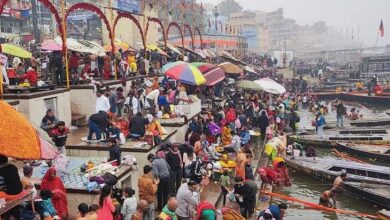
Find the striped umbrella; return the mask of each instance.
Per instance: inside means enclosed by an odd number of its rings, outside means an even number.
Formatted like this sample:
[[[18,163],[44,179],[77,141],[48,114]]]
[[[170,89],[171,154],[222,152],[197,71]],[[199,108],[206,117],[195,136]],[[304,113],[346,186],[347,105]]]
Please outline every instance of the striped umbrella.
[[[205,73],[217,67],[216,65],[208,63],[200,62],[194,62],[190,64],[193,65],[197,67],[202,73]]]
[[[195,66],[185,62],[179,61],[167,64],[162,67],[163,72],[169,77],[173,79],[177,80],[183,83],[193,85],[201,85],[205,83],[206,81],[205,77],[204,77],[199,69]]]

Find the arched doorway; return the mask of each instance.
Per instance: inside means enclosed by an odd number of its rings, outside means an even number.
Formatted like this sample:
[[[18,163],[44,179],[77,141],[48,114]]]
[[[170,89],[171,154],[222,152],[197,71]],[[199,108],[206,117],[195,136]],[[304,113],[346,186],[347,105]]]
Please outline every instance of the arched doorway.
[[[133,21],[137,27],[141,36],[142,41],[144,49],[146,50],[146,45],[144,33],[141,26],[138,21],[132,14],[123,12],[120,12],[115,19],[113,26],[113,34],[115,34],[116,27],[118,23],[121,18],[125,18],[129,19]]]
[[[145,42],[147,39],[147,34],[149,29],[149,25],[151,21],[152,22],[159,24],[159,25],[161,28],[163,36],[164,45],[165,49],[167,45],[167,38],[164,27],[161,21],[161,20],[158,19],[153,17],[148,17],[148,20],[146,25],[145,34]]]

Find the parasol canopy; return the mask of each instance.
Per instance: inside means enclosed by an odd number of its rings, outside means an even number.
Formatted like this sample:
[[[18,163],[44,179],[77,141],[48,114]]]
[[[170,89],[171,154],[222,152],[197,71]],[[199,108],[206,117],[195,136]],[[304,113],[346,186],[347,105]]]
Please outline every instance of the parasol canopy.
[[[239,74],[243,73],[243,70],[238,66],[229,62],[224,62],[226,63],[222,63],[218,65],[219,67],[225,71],[225,73],[230,74]]]
[[[17,45],[12,44],[8,43],[3,43],[5,44],[1,44],[0,51],[1,52],[5,54],[7,54],[13,56],[22,58],[26,58],[27,59],[32,57],[32,53]]]
[[[180,61],[176,62],[175,62],[167,64],[162,67],[163,72],[169,77],[184,83],[186,84],[195,85],[201,85],[205,83],[206,81],[205,77],[202,74],[198,68],[188,63]]]
[[[262,78],[258,80],[253,81],[261,87],[263,91],[274,94],[284,94],[286,91],[286,89],[280,84],[273,80],[269,78]]]
[[[249,66],[245,66],[245,69],[244,67],[245,71],[252,73],[256,73],[256,72],[253,68]]]
[[[122,51],[126,51],[130,49],[131,48],[128,43],[122,41],[118,39],[115,39],[114,45],[115,49],[115,51],[119,51],[119,49],[122,49]],[[104,46],[105,51],[110,52],[112,51],[112,48],[111,44],[108,44]]]
[[[218,83],[225,79],[225,73],[221,68],[217,67],[205,73],[204,76],[206,80],[205,86],[213,86]]]
[[[206,49],[208,48],[204,49],[203,48],[203,53],[204,51],[205,55],[211,58],[213,58],[217,57],[217,54],[213,51],[210,49]]]
[[[0,140],[0,154],[9,157],[20,159],[38,160],[39,159],[54,159],[58,154],[57,148],[53,147],[51,143],[43,138],[40,134],[24,116],[18,112],[7,103],[3,101],[0,101],[0,110],[2,114],[0,118],[0,133],[2,134],[2,138]],[[10,128],[12,125],[12,129]]]
[[[53,40],[45,40],[41,45],[41,50],[48,51],[60,51],[62,50],[62,46],[63,45],[59,44]]]
[[[216,65],[208,63],[200,62],[194,62],[190,64],[193,65],[197,67],[202,73],[205,73],[217,67]]]
[[[237,82],[237,86],[240,88],[252,90],[258,91],[262,91],[262,89],[259,85],[252,81],[246,80],[241,80]]]

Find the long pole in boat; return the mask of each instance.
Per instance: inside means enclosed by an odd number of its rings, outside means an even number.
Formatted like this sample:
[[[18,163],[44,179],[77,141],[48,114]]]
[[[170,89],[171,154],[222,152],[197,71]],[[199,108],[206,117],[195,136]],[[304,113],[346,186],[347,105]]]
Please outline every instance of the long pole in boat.
[[[61,0],[61,7],[63,22],[63,32],[64,36],[63,41],[64,53],[65,65],[66,79],[67,87],[69,90],[70,86],[69,71],[68,63],[67,46],[67,30],[66,25],[67,27],[65,12],[65,1],[67,0]]]

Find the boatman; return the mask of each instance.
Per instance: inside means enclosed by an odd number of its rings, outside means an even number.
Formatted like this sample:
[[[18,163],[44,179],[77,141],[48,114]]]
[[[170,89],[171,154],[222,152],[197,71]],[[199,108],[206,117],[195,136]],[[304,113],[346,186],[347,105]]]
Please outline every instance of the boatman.
[[[337,193],[339,193],[343,191],[343,183],[347,176],[347,174],[346,170],[342,170],[341,174],[337,177],[335,179],[333,183],[333,189],[336,190]]]
[[[336,208],[336,198],[335,200],[336,191],[333,187],[331,190],[327,190],[323,192],[320,196],[319,204],[325,206],[325,207]],[[330,201],[331,198],[333,202],[333,205]]]

